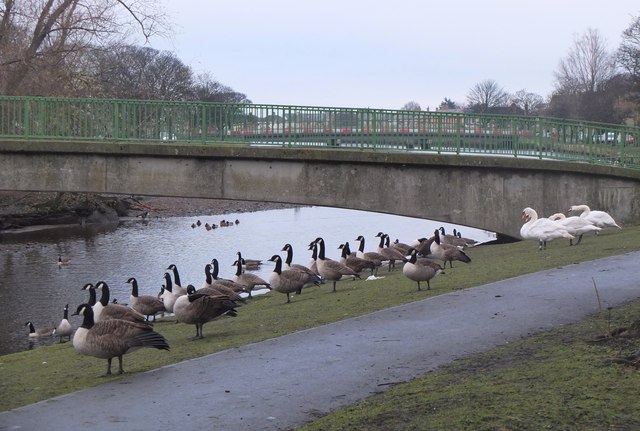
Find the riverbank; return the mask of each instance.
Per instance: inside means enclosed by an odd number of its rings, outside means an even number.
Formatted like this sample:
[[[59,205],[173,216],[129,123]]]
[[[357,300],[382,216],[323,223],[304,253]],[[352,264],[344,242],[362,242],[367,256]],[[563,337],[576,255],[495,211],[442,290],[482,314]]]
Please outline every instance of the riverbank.
[[[140,351],[126,358],[129,375],[100,380],[93,377],[104,370],[104,362],[75,354],[69,343],[3,357],[0,374],[6,409],[104,383],[93,389],[7,413],[1,421],[14,426],[46,422],[62,428],[76,419],[68,414],[84,399],[85,415],[96,429],[129,429],[152,416],[163,423],[202,428],[247,429],[290,429],[344,406],[309,429],[574,429],[635,429],[638,403],[632,392],[639,382],[636,370],[612,364],[609,357],[627,355],[638,347],[593,341],[615,327],[627,326],[638,312],[620,313],[617,306],[637,295],[637,252],[640,227],[627,227],[624,231],[610,230],[575,247],[556,242],[540,253],[532,241],[471,249],[474,263],[449,270],[428,290],[416,291],[415,284],[396,270],[375,281],[346,282],[333,294],[328,286],[310,289],[288,305],[275,293],[257,297],[233,319],[210,324],[203,340],[191,341],[193,327],[160,321],[155,326],[171,343],[171,352]],[[192,402],[179,414],[168,408],[177,401],[168,391],[165,397],[146,399],[144,395],[177,386]],[[599,314],[578,332],[565,325],[595,312]],[[470,358],[436,374],[426,372],[465,357]],[[500,349],[480,358],[473,354],[500,344]],[[549,333],[529,337],[560,324],[551,344]],[[215,371],[231,367],[244,370],[241,376]],[[362,404],[352,405],[355,401],[379,392],[387,392]],[[621,256],[599,261],[591,260],[602,255]],[[189,375],[197,375],[197,383],[187,381]],[[545,273],[529,274],[545,268]],[[181,362],[202,355],[201,359]]]
[[[178,198],[170,197],[128,196],[104,195],[80,193],[34,192],[14,192],[0,191],[0,231],[16,231],[41,226],[72,225],[98,223],[115,223],[122,217],[133,217],[154,218],[214,215],[261,211],[265,210],[296,207],[298,205],[264,202],[257,202],[215,199]]]

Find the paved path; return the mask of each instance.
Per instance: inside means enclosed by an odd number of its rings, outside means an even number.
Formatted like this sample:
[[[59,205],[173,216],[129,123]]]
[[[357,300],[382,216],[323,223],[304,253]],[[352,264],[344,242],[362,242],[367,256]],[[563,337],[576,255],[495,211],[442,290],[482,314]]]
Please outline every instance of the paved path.
[[[326,412],[348,405],[385,389],[394,383],[406,381],[444,364],[556,326],[577,321],[599,310],[593,283],[595,279],[603,307],[614,306],[640,296],[640,252],[590,262],[572,265],[444,295],[266,341],[229,350],[144,373],[0,414],[0,430],[25,430],[66,429],[115,430],[170,429],[197,430],[283,430],[297,427]]]

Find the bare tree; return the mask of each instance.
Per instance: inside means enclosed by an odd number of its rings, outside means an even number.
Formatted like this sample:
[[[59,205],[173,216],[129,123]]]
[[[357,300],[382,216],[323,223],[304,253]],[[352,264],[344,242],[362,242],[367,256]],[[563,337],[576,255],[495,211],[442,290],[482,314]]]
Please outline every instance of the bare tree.
[[[572,94],[587,92],[597,92],[601,86],[615,74],[615,64],[614,57],[606,48],[606,41],[596,29],[589,28],[586,33],[576,39],[566,58],[561,60],[555,75],[557,92]]]
[[[640,102],[640,15],[632,20],[633,21],[627,29],[623,32],[622,41],[617,54],[617,59],[622,68],[628,73],[632,90],[629,99],[636,103]],[[636,112],[639,110],[637,106]]]
[[[240,104],[252,103],[245,94],[234,91],[233,89],[220,83],[213,78],[207,73],[196,76],[194,87],[193,96],[195,100],[201,101]]]
[[[495,80],[488,79],[478,83],[472,88],[467,96],[467,102],[472,109],[481,112],[488,112],[493,108],[506,106],[509,101],[509,94],[501,88]]]
[[[56,85],[60,75],[70,75],[76,63],[73,57],[94,46],[104,45],[125,39],[135,31],[141,32],[145,39],[168,32],[167,19],[158,0],[3,0],[0,10],[0,92],[4,94],[36,94],[40,92],[64,93],[64,86]]]
[[[99,87],[101,97],[145,99],[184,100],[191,99],[193,92],[193,74],[191,68],[186,65],[171,52],[167,51],[159,51],[151,48],[128,45],[114,47],[110,50],[95,50],[94,55],[94,69]]]
[[[516,105],[523,110],[525,115],[535,114],[542,106],[544,101],[543,97],[537,94],[525,91],[527,89],[522,89],[517,91],[512,98],[512,102]]]
[[[406,103],[405,103],[401,109],[403,110],[412,111],[421,111],[421,107],[419,103],[414,101],[410,101]]]

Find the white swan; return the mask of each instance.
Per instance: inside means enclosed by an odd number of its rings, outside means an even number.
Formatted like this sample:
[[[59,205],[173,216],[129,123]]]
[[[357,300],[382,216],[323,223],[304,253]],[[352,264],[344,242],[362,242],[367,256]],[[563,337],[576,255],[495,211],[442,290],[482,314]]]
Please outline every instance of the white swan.
[[[556,213],[548,217],[549,219],[558,223],[562,226],[571,234],[578,237],[578,240],[575,245],[578,245],[581,241],[583,234],[590,232],[599,232],[602,228],[596,226],[586,219],[581,217],[575,216],[566,217],[563,213]],[[570,240],[570,245],[573,245],[571,238]]]
[[[592,211],[587,205],[574,205],[569,208],[569,212],[573,212],[580,213],[580,217],[585,218],[593,224],[601,228],[610,227],[614,227],[621,228],[615,221],[607,212],[595,210]]]
[[[546,218],[538,218],[537,212],[533,209],[527,206],[522,212],[522,217],[525,221],[520,231],[520,234],[523,239],[533,239],[539,241],[539,250],[546,249],[546,242],[559,238],[573,239],[574,237],[563,227],[556,222]]]

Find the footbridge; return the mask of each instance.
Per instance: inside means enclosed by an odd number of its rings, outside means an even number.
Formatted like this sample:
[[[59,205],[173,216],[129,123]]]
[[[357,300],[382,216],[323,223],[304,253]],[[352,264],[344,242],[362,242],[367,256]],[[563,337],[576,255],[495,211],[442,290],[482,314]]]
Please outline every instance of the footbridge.
[[[382,212],[460,224],[518,237],[523,207],[530,206],[543,215],[567,210],[570,205],[586,203],[594,209],[607,210],[621,223],[640,223],[640,129],[631,127],[531,117],[510,117],[458,113],[284,106],[278,105],[236,105],[178,102],[0,97],[0,190],[89,192],[94,193],[232,199],[318,205]]]

